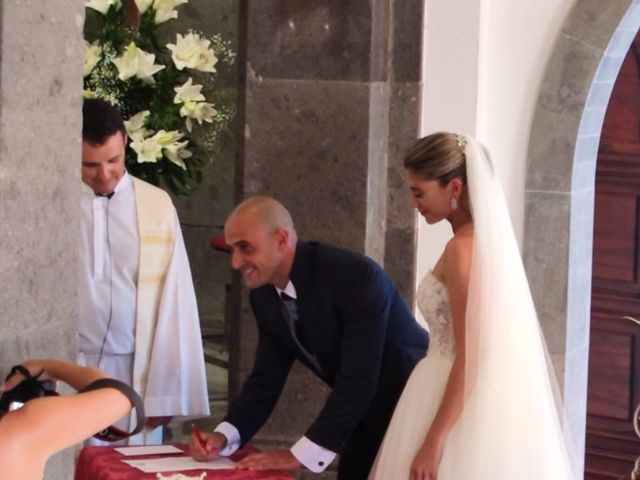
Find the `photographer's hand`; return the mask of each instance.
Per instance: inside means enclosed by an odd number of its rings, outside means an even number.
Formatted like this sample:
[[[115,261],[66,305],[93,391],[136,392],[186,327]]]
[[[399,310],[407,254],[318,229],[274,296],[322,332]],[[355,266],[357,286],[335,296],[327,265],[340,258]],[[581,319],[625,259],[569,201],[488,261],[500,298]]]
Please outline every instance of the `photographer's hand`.
[[[64,360],[47,359],[45,360],[29,360],[20,364],[29,371],[32,376],[37,376],[38,380],[61,380],[77,390],[82,388],[94,381],[100,378],[107,378],[106,374],[98,369],[91,367],[83,367]],[[9,378],[5,383],[0,386],[0,391],[5,391],[10,390],[23,381],[25,377],[21,373],[16,373]]]
[[[55,380],[52,376],[47,373],[45,366],[45,361],[31,360],[33,361],[26,361],[20,365],[27,370],[32,377],[36,377],[39,381],[48,380]],[[19,371],[15,371],[0,387],[0,392],[8,391],[14,388],[23,381],[26,379],[25,375]]]
[[[20,372],[14,372],[0,387],[0,392],[10,391],[18,385],[27,378]]]

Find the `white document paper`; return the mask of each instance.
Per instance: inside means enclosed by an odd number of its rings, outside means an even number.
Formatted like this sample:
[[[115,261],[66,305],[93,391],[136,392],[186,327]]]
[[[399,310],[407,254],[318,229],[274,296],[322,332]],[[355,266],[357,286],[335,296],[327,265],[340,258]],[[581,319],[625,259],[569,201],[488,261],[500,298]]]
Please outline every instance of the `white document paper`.
[[[121,460],[125,463],[146,473],[171,472],[178,471],[202,469],[213,470],[231,469],[235,468],[235,463],[229,459],[222,457],[206,462],[199,462],[188,456],[181,457],[168,457],[153,459]]]
[[[183,453],[183,451],[176,447],[172,445],[150,445],[146,446],[142,446],[122,447],[114,448],[114,450],[123,455],[126,456],[149,455],[154,454],[162,454]]]

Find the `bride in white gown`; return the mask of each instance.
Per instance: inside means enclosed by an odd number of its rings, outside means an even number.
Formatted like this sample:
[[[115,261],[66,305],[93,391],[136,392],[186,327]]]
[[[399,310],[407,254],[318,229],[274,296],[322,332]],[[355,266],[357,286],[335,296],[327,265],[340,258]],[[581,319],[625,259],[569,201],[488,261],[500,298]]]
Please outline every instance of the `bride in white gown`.
[[[473,138],[449,133],[437,133],[419,140],[407,153],[404,164],[414,206],[429,224],[447,219],[455,233],[433,270],[422,280],[417,293],[418,306],[430,326],[431,337],[428,355],[415,368],[399,401],[370,475],[370,480],[524,480],[571,480],[580,478],[563,434],[561,408],[550,363],[535,311],[502,189],[484,150]]]

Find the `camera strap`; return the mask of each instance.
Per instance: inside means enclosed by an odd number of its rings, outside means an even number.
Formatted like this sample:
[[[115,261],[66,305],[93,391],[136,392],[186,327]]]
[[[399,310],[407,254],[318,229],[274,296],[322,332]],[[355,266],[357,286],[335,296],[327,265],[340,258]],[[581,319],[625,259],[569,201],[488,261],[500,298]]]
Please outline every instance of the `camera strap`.
[[[14,375],[14,374],[19,373],[25,377],[27,379],[37,379],[43,372],[43,370],[39,373],[36,375],[31,375],[31,374],[27,368],[21,365],[16,365],[11,368],[10,373],[6,376],[5,380],[7,380]]]
[[[17,373],[21,374],[28,381],[36,381],[40,387],[43,395],[41,396],[57,396],[60,394],[54,390],[46,388],[43,385],[38,379],[42,374],[45,370],[41,370],[38,374],[34,375],[31,374],[28,369],[21,365],[14,365],[5,380],[7,380],[12,376]]]
[[[78,393],[83,393],[103,388],[113,388],[119,391],[128,398],[131,404],[135,409],[136,415],[136,427],[130,432],[124,431],[114,426],[110,426],[94,435],[94,437],[100,440],[110,442],[121,440],[134,435],[140,432],[144,426],[145,417],[143,403],[140,397],[134,389],[121,381],[109,378],[103,378],[95,381],[78,391]]]

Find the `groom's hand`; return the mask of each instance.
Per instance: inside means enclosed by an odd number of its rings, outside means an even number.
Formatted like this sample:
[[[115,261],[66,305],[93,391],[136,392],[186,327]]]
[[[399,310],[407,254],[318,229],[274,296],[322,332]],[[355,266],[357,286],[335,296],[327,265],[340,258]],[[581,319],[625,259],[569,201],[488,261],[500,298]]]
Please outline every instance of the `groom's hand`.
[[[218,432],[208,433],[200,432],[194,433],[190,436],[189,448],[191,456],[198,461],[207,461],[218,457],[221,450],[223,450],[227,443],[227,440],[225,436]]]
[[[248,470],[293,470],[301,467],[301,463],[297,459],[289,450],[276,450],[272,451],[266,451],[257,453],[249,454],[236,464],[236,468]]]

